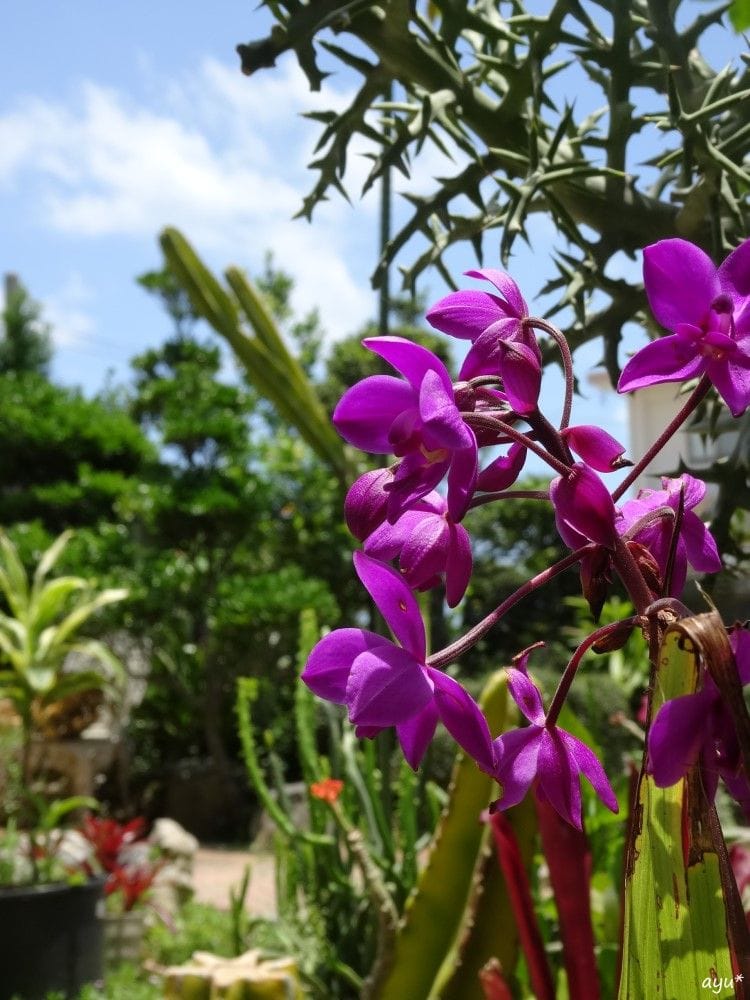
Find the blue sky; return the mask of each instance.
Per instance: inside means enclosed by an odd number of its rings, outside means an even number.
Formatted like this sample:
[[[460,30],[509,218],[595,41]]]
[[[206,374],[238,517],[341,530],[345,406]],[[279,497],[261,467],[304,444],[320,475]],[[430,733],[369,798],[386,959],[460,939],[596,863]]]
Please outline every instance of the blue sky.
[[[110,369],[118,381],[128,380],[128,359],[146,347],[158,344],[169,330],[161,309],[134,282],[135,275],[161,265],[156,235],[164,225],[178,225],[214,269],[235,263],[257,273],[268,249],[296,281],[296,306],[303,311],[318,305],[330,339],[350,333],[376,314],[376,299],[368,280],[376,257],[377,199],[334,199],[317,210],[313,225],[292,218],[314,177],[306,170],[319,126],[300,118],[300,111],[343,106],[354,83],[341,76],[330,77],[320,95],[311,95],[292,57],[282,57],[277,68],[245,79],[239,71],[234,45],[266,33],[268,16],[234,0],[195,4],[165,0],[107,5],[98,0],[61,4],[55,0],[33,0],[6,8],[3,17],[3,57],[0,72],[0,272],[14,271],[39,301],[53,327],[56,349],[54,377],[96,392]],[[625,404],[590,390],[590,402],[578,405],[578,422],[596,420],[605,410],[611,432],[624,436]],[[539,259],[521,248],[511,270],[530,300],[541,284]],[[429,151],[418,163],[412,186],[428,190],[431,178],[445,170],[445,161]],[[366,176],[368,160],[354,155],[351,190]],[[446,291],[437,276],[429,278],[428,295],[433,300]],[[598,360],[598,347],[578,358],[583,373]],[[476,264],[468,254],[451,262],[457,273]],[[552,375],[546,389],[553,399],[561,390]],[[542,220],[539,244],[548,245]]]

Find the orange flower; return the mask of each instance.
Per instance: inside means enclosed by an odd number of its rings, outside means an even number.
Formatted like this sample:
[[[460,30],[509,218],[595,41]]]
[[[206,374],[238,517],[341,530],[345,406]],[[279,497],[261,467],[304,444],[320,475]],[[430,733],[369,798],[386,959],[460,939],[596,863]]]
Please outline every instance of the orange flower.
[[[343,780],[327,778],[322,781],[313,783],[309,787],[311,795],[315,798],[328,803],[334,803],[338,798],[344,786]]]

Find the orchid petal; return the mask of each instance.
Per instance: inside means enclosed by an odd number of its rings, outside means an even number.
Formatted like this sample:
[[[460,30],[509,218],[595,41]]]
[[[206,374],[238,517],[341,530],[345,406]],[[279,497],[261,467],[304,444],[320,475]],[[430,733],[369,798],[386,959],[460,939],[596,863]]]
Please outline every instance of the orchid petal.
[[[615,509],[610,493],[594,471],[577,462],[567,477],[559,477],[550,483],[550,497],[554,506],[557,527],[563,540],[570,545],[581,536],[596,543],[612,548],[616,540]],[[572,528],[575,534],[571,535],[567,528]]]
[[[486,292],[474,290],[463,290],[447,295],[428,310],[425,317],[428,323],[442,332],[461,339],[475,340],[484,330],[498,320],[500,316],[511,314],[508,305],[497,297]]]
[[[405,410],[416,409],[418,399],[413,389],[401,379],[386,375],[370,376],[355,385],[346,392],[338,404],[333,415],[333,423],[341,436],[356,447],[368,452],[387,454],[392,450],[388,435],[392,424]]]
[[[499,375],[499,350],[498,345],[500,340],[512,338],[519,329],[519,322],[516,318],[500,319],[485,330],[476,340],[467,354],[460,369],[459,378],[465,381],[484,374]]]
[[[705,319],[712,302],[720,294],[721,288],[716,267],[706,253],[693,244],[681,239],[667,239],[645,248],[643,272],[646,292],[652,312],[659,323],[671,331],[679,322],[688,322],[700,326]]]
[[[612,471],[617,467],[618,463],[625,451],[625,447],[604,430],[594,425],[581,425],[565,428],[561,433],[568,446],[588,465],[598,471],[606,473]]]
[[[317,643],[311,652],[301,678],[306,685],[318,696],[335,703],[344,703],[348,677],[354,659],[363,652],[383,644],[383,637],[367,630],[352,628],[343,628],[329,633]]]
[[[478,455],[476,441],[470,430],[471,446],[458,450],[453,454],[448,474],[447,493],[448,512],[453,522],[459,522],[467,511],[475,490],[478,468]]]
[[[414,390],[418,390],[426,374],[431,371],[437,374],[447,392],[452,392],[452,380],[443,362],[427,348],[415,342],[396,336],[380,336],[372,338],[367,338],[362,342],[365,347],[382,357],[406,378]]]
[[[407,651],[388,642],[362,653],[353,661],[346,689],[346,703],[352,723],[365,726],[385,726],[396,725],[405,721],[422,710],[432,697],[432,688],[418,662]]]
[[[705,367],[705,360],[700,354],[696,354],[695,347],[684,339],[675,335],[660,338],[649,343],[634,355],[628,362],[622,372],[617,387],[619,393],[627,392],[664,382],[684,381],[701,373]]]
[[[354,537],[361,541],[370,536],[385,519],[388,505],[388,494],[384,488],[385,483],[392,481],[393,475],[391,469],[375,469],[361,475],[350,488],[347,494],[344,507],[346,523]]]
[[[733,359],[725,359],[716,361],[709,360],[706,368],[708,376],[726,403],[735,418],[741,416],[750,404],[750,371],[744,358],[738,363]]]
[[[423,437],[428,448],[446,448],[453,450],[467,447],[471,440],[470,432],[463,420],[456,406],[452,389],[446,390],[436,372],[428,371],[425,375],[420,388],[419,397],[419,411],[423,424]]]
[[[574,759],[569,754],[558,729],[554,728],[550,730],[545,729],[541,738],[538,763],[539,786],[557,813],[578,830],[582,828],[581,809],[581,794],[579,772]]]
[[[426,640],[424,626],[416,599],[400,575],[386,564],[373,559],[361,552],[355,552],[353,558],[356,572],[389,626],[395,637],[410,654],[420,663],[424,662],[426,654]]]
[[[507,273],[491,268],[474,269],[464,272],[466,276],[488,281],[494,285],[508,304],[513,315],[521,319],[528,315],[528,307],[517,284]]]
[[[396,727],[397,735],[407,762],[413,770],[417,770],[428,746],[434,735],[439,716],[433,699],[420,712]]]
[[[557,734],[564,745],[569,755],[573,760],[578,771],[585,776],[604,805],[616,814],[619,810],[619,806],[615,795],[602,765],[595,753],[585,744],[564,730],[556,729]]]
[[[544,726],[545,714],[540,691],[525,671],[515,667],[511,667],[506,670],[508,681],[508,687],[512,697],[525,717],[534,725]]]
[[[496,459],[478,474],[476,487],[482,491],[500,491],[508,489],[517,479],[524,466],[527,455],[527,448],[518,442],[514,442],[510,447],[507,454]]]
[[[735,303],[740,299],[750,296],[750,238],[735,248],[723,262],[718,270],[718,278],[724,293],[729,295]]]
[[[525,728],[512,730],[503,734],[495,740],[494,745],[497,762],[494,773],[495,780],[501,785],[503,795],[495,805],[503,810],[517,804],[523,799],[537,774],[539,751],[544,730],[536,726],[530,726]]]
[[[676,784],[696,762],[705,738],[705,724],[712,698],[709,692],[703,690],[697,693],[679,697],[666,702],[661,706],[651,725],[648,736],[649,768],[658,787],[665,787]]]
[[[471,544],[469,534],[462,525],[450,524],[450,539],[447,562],[445,569],[446,593],[446,600],[449,607],[454,608],[462,599],[470,581],[473,565]]]
[[[534,351],[523,343],[506,339],[498,341],[501,374],[506,395],[515,412],[524,415],[532,413],[536,410],[541,386],[541,364]]]
[[[425,516],[425,512],[412,509],[404,512],[394,524],[385,521],[364,541],[364,550],[369,556],[382,561],[388,561],[394,559],[399,555],[413,533],[419,528]]]
[[[692,567],[700,573],[715,573],[721,571],[722,563],[715,540],[701,519],[690,510],[684,513],[680,535],[685,544],[687,557]]]
[[[386,489],[389,494],[388,513],[388,520],[392,523],[396,522],[406,509],[412,507],[435,488],[442,479],[449,466],[448,459],[437,462],[428,462],[420,451],[405,456],[395,473],[392,483]]]
[[[411,586],[417,588],[422,586],[430,579],[443,572],[446,565],[450,540],[449,525],[444,517],[416,513],[420,519],[405,542],[401,552],[399,565],[402,572]]]
[[[490,732],[485,716],[475,701],[457,681],[441,671],[428,667],[427,672],[434,685],[434,699],[441,721],[462,749],[475,760],[481,769],[489,773],[493,772],[495,765],[495,756]]]

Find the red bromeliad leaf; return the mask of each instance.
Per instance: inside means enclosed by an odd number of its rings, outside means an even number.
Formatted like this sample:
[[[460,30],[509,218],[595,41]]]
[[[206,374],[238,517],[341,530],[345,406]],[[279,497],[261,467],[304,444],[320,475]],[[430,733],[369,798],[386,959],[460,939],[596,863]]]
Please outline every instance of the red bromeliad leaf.
[[[512,993],[503,974],[500,962],[496,959],[491,959],[480,971],[479,975],[481,987],[485,1000],[513,1000]]]
[[[591,916],[590,900],[591,852],[586,834],[563,820],[549,802],[535,795],[535,801],[543,851],[547,862],[558,914],[569,992],[572,997],[586,997],[590,1000],[598,1000],[600,991],[595,954],[595,942]]]
[[[503,813],[495,812],[489,817],[499,863],[506,881],[522,947],[526,960],[533,990],[537,1000],[555,1000],[555,989],[534,909],[531,892],[521,854],[511,824]]]

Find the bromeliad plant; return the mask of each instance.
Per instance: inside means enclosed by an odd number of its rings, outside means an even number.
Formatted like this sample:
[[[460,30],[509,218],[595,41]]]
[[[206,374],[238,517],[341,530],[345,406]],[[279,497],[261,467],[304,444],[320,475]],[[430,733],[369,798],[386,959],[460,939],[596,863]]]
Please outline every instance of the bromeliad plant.
[[[738,625],[727,632],[714,615],[694,617],[680,600],[689,567],[699,573],[717,573],[722,563],[711,533],[695,511],[705,496],[705,485],[687,472],[625,501],[625,493],[714,387],[736,418],[750,406],[750,239],[734,250],[718,268],[701,249],[681,239],[667,239],[644,249],[644,279],[647,298],[657,322],[668,331],[636,354],[625,367],[617,389],[625,393],[658,383],[696,380],[679,413],[634,465],[624,458],[625,449],[603,428],[571,423],[574,379],[570,348],[558,329],[532,313],[514,280],[493,268],[466,272],[494,288],[453,292],[427,312],[432,326],[471,345],[456,381],[433,353],[400,337],[380,336],[363,341],[399,374],[368,377],[345,393],[332,418],[342,438],[363,451],[396,459],[390,467],[365,473],[350,487],[345,506],[346,523],[364,548],[354,555],[354,569],[392,632],[393,640],[359,627],[330,632],[313,649],[302,678],[319,697],[345,706],[358,737],[369,738],[393,726],[408,764],[417,769],[440,721],[460,746],[501,787],[494,811],[516,806],[531,792],[543,810],[551,808],[572,828],[582,829],[581,775],[588,780],[603,803],[615,813],[619,806],[602,764],[591,748],[560,725],[561,713],[585,653],[615,650],[639,629],[649,643],[652,677],[647,742],[627,851],[625,927],[621,996],[655,995],[651,975],[673,990],[698,988],[691,977],[719,969],[742,976],[748,972],[750,949],[713,804],[719,777],[746,815],[750,815],[750,725],[741,690],[750,677],[750,636]],[[527,668],[543,659],[542,642],[519,653],[507,674],[509,690],[527,724],[493,738],[481,709],[447,669],[527,595],[575,565],[595,620],[618,577],[632,602],[634,614],[594,629],[574,652],[547,707]],[[513,488],[529,452],[542,459],[554,473],[548,487],[532,496],[552,506],[561,540],[572,551],[504,599],[491,613],[448,647],[429,652],[416,593],[444,584],[448,605],[458,605],[470,581],[473,554],[463,519],[473,507],[530,496]],[[729,933],[710,955],[694,951],[684,980],[670,981],[669,954],[643,950],[632,902],[657,884],[667,864],[674,864],[674,920],[662,898],[654,910],[660,940],[697,941],[674,921],[706,918],[701,900],[724,899]],[[542,357],[539,333],[558,345],[566,378],[560,416],[555,421],[541,409]],[[670,856],[657,864],[654,831],[668,807],[678,823],[666,828]],[[611,490],[602,477],[632,464],[626,476]],[[678,649],[690,660],[684,670],[669,670]]]

